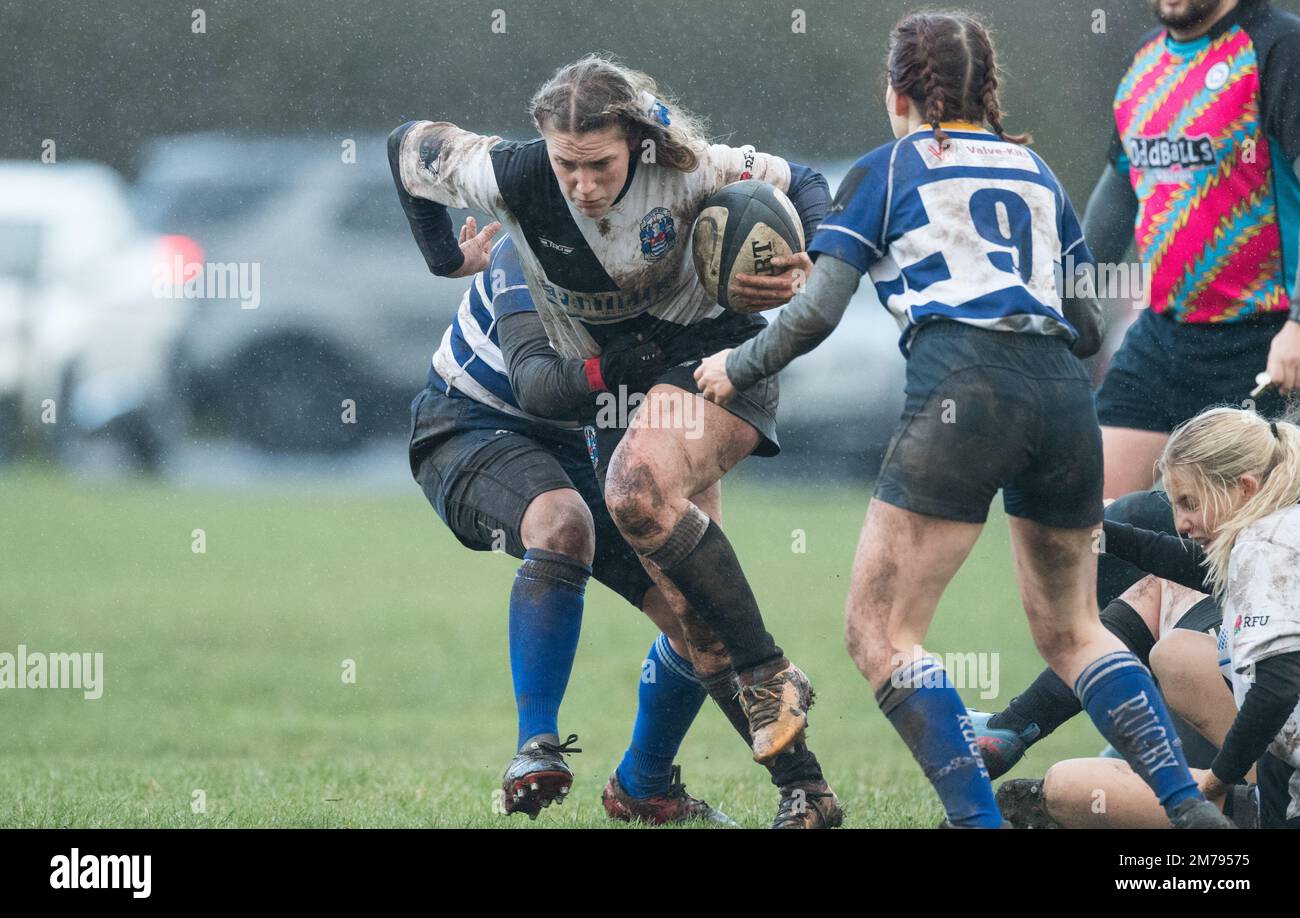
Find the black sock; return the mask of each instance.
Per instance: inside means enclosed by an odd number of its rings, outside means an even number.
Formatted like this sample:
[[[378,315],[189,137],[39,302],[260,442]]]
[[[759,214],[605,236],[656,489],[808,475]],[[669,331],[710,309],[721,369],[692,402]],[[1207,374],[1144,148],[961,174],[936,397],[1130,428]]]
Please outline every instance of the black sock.
[[[1049,668],[1043,671],[1028,690],[1013,699],[1005,710],[990,718],[989,727],[997,729],[1005,728],[1021,731],[1031,723],[1037,724],[1042,732],[1029,745],[1047,736],[1062,724],[1082,711],[1082,706],[1074,692]],[[1116,598],[1100,612],[1100,622],[1146,665],[1155,640],[1144,620],[1130,605]]]
[[[734,669],[739,673],[781,659],[784,654],[766,630],[755,598],[732,547],[720,528],[693,505],[679,522],[664,545],[645,557],[657,564],[702,620],[717,636],[729,653]]]
[[[1013,698],[1006,708],[989,719],[988,726],[995,729],[1009,729],[1020,732],[1031,724],[1037,724],[1041,732],[1035,741],[1040,740],[1048,735],[1061,725],[1081,712],[1082,706],[1074,692],[1048,667],[1043,670],[1031,685],[1021,694]]]
[[[798,783],[822,782],[824,778],[818,761],[805,742],[801,741],[764,765],[770,773],[773,785],[779,788]],[[738,698],[739,686],[734,671],[729,669],[709,677],[703,677],[699,680],[746,745],[752,747],[752,737],[747,718],[743,712]]]

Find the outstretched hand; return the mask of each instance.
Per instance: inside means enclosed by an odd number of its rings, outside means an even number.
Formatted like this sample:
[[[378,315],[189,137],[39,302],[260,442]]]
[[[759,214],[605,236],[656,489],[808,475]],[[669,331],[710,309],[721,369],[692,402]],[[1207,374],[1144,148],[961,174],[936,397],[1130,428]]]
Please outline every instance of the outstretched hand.
[[[492,240],[501,227],[500,222],[495,221],[489,224],[480,232],[477,228],[477,222],[473,216],[469,216],[460,231],[458,241],[464,260],[462,266],[449,277],[464,277],[479,273],[487,267],[490,261],[491,246]]]

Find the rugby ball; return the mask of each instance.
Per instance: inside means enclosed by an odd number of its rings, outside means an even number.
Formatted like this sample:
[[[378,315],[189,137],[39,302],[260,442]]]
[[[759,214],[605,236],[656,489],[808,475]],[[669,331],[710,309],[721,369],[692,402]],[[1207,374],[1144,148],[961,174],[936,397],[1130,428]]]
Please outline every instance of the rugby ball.
[[[773,185],[756,180],[743,180],[728,185],[706,199],[694,225],[692,247],[695,268],[702,285],[721,306],[739,311],[754,311],[754,306],[742,297],[729,295],[732,278],[737,274],[774,275],[781,273],[770,264],[773,257],[804,251],[805,242],[798,213],[788,197]]]

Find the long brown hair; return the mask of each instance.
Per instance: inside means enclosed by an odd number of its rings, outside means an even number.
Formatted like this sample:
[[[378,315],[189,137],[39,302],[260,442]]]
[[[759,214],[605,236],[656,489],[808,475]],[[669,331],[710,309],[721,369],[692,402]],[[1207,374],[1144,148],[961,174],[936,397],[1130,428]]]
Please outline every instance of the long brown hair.
[[[1032,143],[1028,134],[1007,134],[1002,125],[1003,113],[999,97],[999,65],[989,30],[977,16],[965,11],[922,11],[905,16],[891,32],[887,68],[887,78],[897,94],[906,96],[933,130],[937,141],[942,145],[948,139],[939,124],[946,120],[959,120],[988,125],[1002,140],[1022,144]]]
[[[530,114],[539,133],[548,128],[578,134],[601,130],[612,125],[620,125],[629,139],[639,146],[648,140],[653,142],[655,163],[682,172],[692,172],[698,167],[700,154],[707,143],[702,122],[661,90],[647,74],[627,67],[604,55],[591,54],[558,70],[534,95],[530,104]]]

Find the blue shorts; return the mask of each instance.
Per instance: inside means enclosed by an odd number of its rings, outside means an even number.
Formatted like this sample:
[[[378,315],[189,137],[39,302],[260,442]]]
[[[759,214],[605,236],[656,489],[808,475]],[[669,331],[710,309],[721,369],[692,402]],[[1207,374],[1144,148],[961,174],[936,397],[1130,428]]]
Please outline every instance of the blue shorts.
[[[1130,327],[1097,394],[1097,412],[1101,424],[1112,427],[1167,433],[1208,407],[1225,404],[1243,407],[1256,385],[1255,377],[1266,369],[1270,344],[1287,319],[1287,313],[1268,314],[1239,322],[1223,324],[1182,323],[1147,309]],[[1269,418],[1283,413],[1287,404],[1274,388],[1254,400],[1255,410]]]
[[[1101,521],[1103,471],[1101,441],[1088,375],[1063,338],[988,330],[952,321],[936,321],[923,326],[914,337],[907,366],[906,401],[902,419],[885,456],[875,496],[882,501],[916,513],[962,522],[984,523],[996,491],[1002,490],[1006,512],[1053,528],[1092,528]]]

